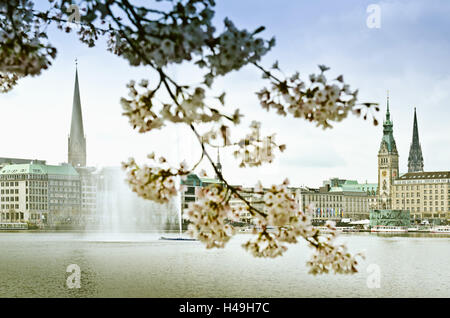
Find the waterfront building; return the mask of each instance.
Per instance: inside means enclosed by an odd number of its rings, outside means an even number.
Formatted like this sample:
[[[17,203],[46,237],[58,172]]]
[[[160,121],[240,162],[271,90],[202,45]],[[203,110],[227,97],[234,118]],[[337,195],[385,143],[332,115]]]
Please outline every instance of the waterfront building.
[[[181,197],[182,209],[183,213],[188,207],[190,202],[196,202],[199,189],[208,186],[212,184],[217,184],[221,182],[216,178],[200,177],[195,174],[189,174],[181,183],[186,186],[186,190],[182,193]],[[254,188],[242,188],[239,186],[235,187],[242,189],[239,192],[241,196],[258,208],[263,208],[262,199],[262,195],[252,193]],[[240,213],[239,220],[240,222],[249,224],[253,223],[253,216],[246,210],[242,210]],[[243,207],[245,208],[246,206],[245,202],[235,197],[231,197],[229,202],[230,206],[234,208]],[[220,164],[220,160],[218,157],[218,163]],[[221,168],[220,165],[217,166]]]
[[[187,175],[185,179],[181,181],[181,184],[185,185],[186,188],[184,192],[181,193],[181,198],[182,210],[187,209],[190,202],[195,202],[197,199],[197,192],[199,188],[205,187],[211,184],[221,183],[217,178],[200,177],[196,174],[192,173]]]
[[[378,210],[390,210],[388,209],[408,211],[412,222],[418,223],[424,220],[432,221],[434,223],[446,223],[450,218],[450,171],[444,171],[424,172],[423,156],[419,138],[418,123],[416,109],[414,109],[413,129],[412,140],[409,153],[408,162],[408,173],[398,173],[398,155],[393,134],[393,125],[390,119],[389,106],[389,98],[387,104],[386,120],[384,121],[383,137],[378,156],[378,197],[379,201]]]
[[[264,207],[263,194],[259,193],[254,193],[254,187],[239,187],[240,189],[239,194],[248,202],[257,209],[261,211],[266,212]],[[247,208],[247,204],[240,199],[235,197],[232,197],[229,202],[230,206],[234,208],[242,208],[239,214],[239,222],[249,224],[254,224],[254,217]],[[263,191],[267,189],[263,189]]]
[[[1,216],[0,218],[2,222],[29,222],[39,224],[54,224],[60,222],[74,221],[78,220],[80,213],[80,181],[78,173],[71,165],[63,164],[58,166],[41,164],[30,163],[28,164],[11,164],[4,167],[0,170],[0,206]]]
[[[75,168],[78,173],[80,177],[81,193],[81,212],[84,218],[87,223],[94,221],[97,213],[97,196],[99,184],[99,174],[97,170],[93,167],[79,167]]]
[[[423,220],[427,220],[431,223],[441,223],[450,220],[450,171],[436,171],[434,172],[409,172],[401,175],[398,179],[394,181],[393,192],[393,205],[394,209],[401,209],[410,211],[411,218],[414,223],[419,223]]]
[[[323,186],[318,188],[300,187],[302,188],[291,188],[299,206],[302,211],[308,211],[311,207],[313,212],[309,212],[314,222],[315,221],[333,220],[338,221],[344,218],[349,218],[353,220],[359,220],[368,219],[370,210],[374,208],[376,204],[376,200],[377,184],[371,183],[359,183],[355,180],[349,180],[334,178],[323,182]]]

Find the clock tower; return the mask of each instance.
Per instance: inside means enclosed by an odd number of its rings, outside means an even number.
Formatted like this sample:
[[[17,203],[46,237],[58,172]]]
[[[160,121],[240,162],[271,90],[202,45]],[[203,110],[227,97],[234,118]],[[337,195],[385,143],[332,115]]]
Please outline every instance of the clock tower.
[[[390,118],[389,105],[389,95],[387,98],[387,105],[386,118],[383,124],[383,135],[378,154],[378,207],[381,209],[392,209],[392,185],[394,180],[398,178],[399,171],[398,170],[398,160],[399,156],[393,134],[393,123]]]

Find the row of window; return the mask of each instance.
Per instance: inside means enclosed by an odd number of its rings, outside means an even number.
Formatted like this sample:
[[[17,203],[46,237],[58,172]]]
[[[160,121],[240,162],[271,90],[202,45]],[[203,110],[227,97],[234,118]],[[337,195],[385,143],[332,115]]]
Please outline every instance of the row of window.
[[[19,204],[1,204],[1,209],[4,210],[15,209],[19,209]]]
[[[26,198],[26,202],[30,201],[31,202],[47,202],[47,197],[35,196],[27,196]]]
[[[57,186],[75,186],[73,187],[79,186],[79,182],[77,181],[55,181],[53,180],[48,182],[50,185]],[[43,187],[47,187],[47,182],[45,181],[26,181],[26,186]],[[4,182],[1,182],[0,185],[3,187],[10,187],[19,186],[19,182],[17,181],[8,181]]]
[[[22,212],[8,212],[4,213],[0,213],[0,219],[3,221],[5,221],[10,220],[8,221],[15,220],[23,220],[24,218],[24,213]]]
[[[17,186],[20,184],[16,181],[14,182],[1,182],[1,186],[4,187],[4,186],[9,187]]]
[[[322,195],[324,196],[316,195],[318,196],[313,195],[311,196],[305,196],[303,197],[304,201],[310,201],[308,202],[316,201],[321,202],[326,201],[324,202],[330,201],[341,202],[345,201],[346,202],[365,202],[372,199],[370,199],[366,197],[345,197],[345,200],[343,200],[343,196],[332,196]]]
[[[3,188],[0,192],[2,194],[17,194],[19,193],[19,189],[14,189],[8,190],[10,189],[3,190]]]
[[[406,199],[406,204],[420,204],[420,199],[414,200],[415,199],[408,200],[410,199]],[[443,207],[445,201],[438,201],[434,201],[436,206],[439,205],[442,205]],[[427,202],[429,202],[428,205],[432,205],[431,206],[433,205],[433,201],[427,201],[423,201],[424,205],[427,205],[427,204]],[[396,201],[397,204],[400,204],[400,200],[398,198]],[[405,202],[404,198],[401,202],[403,205]],[[448,201],[448,205],[450,206],[450,201]],[[440,202],[440,204],[438,203]]]
[[[402,186],[396,185],[395,187],[399,190],[418,190],[421,188],[429,189],[436,188],[441,188],[445,186],[445,184],[426,184],[424,185],[410,185],[412,186],[406,185],[407,186],[403,185]],[[450,192],[450,189],[449,190]]]
[[[428,207],[430,208],[424,207],[423,211],[426,212],[445,212],[444,209],[445,208],[437,207]],[[420,208],[415,209],[414,206],[412,209],[411,207],[411,212],[417,212],[417,213],[421,212],[420,209]],[[449,213],[450,211],[450,206],[448,209]]]
[[[436,200],[440,198],[440,199],[443,200],[445,199],[445,196],[441,194],[441,195],[439,198],[439,195],[435,195],[434,198]],[[423,198],[425,200],[430,199],[428,200],[433,200],[433,196],[431,194],[429,197],[426,195],[424,195]],[[407,193],[406,198],[410,198],[409,193]],[[396,193],[396,197],[399,198],[399,193]],[[403,198],[405,197],[403,193],[401,195],[402,199]],[[450,200],[450,194],[448,197],[447,195],[447,199]],[[411,197],[414,197],[413,193],[411,193]],[[417,195],[417,197],[422,197],[419,195]]]
[[[42,210],[46,210],[48,208],[47,204],[37,203],[32,203],[28,204],[27,202],[26,206],[26,210],[30,209],[34,210],[38,209]],[[4,210],[15,209],[19,209],[19,204],[1,204],[1,209]]]
[[[1,175],[0,178],[2,180],[22,180],[26,179],[31,180],[47,180],[47,176],[45,175],[37,175],[39,174],[31,175],[26,175],[26,176],[19,174],[14,174],[10,175]]]
[[[1,202],[7,202],[11,201],[11,202],[15,201],[19,201],[19,197],[1,197]]]
[[[397,191],[396,196],[397,197],[399,197],[400,194],[403,198],[405,196],[408,197],[414,197],[414,192],[408,193],[410,192],[404,193],[398,193]],[[416,195],[418,197],[420,197],[421,196],[420,192],[417,192]],[[444,191],[442,189],[441,192],[440,192],[442,196],[444,195]],[[437,189],[435,192],[436,196],[439,193]],[[424,191],[424,194],[427,194],[427,191]],[[431,190],[429,193],[429,194],[433,194]],[[450,196],[450,190],[449,192],[449,198]]]

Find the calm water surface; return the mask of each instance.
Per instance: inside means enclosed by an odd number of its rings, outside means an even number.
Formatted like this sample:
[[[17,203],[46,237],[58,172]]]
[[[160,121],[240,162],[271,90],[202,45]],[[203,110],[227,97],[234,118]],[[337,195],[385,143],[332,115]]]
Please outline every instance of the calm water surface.
[[[0,232],[0,297],[450,297],[450,236],[416,235],[385,236],[368,233],[344,234],[340,236],[339,241],[346,242],[352,252],[366,250],[366,259],[360,263],[359,273],[351,276],[335,275],[312,276],[308,274],[305,263],[312,251],[303,244],[290,246],[286,256],[275,259],[254,259],[239,246],[251,236],[243,234],[234,238],[224,250],[206,250],[199,242],[177,241],[158,241],[159,235],[150,233],[112,235],[96,233],[45,233],[20,232],[14,233]],[[66,285],[67,274],[66,269],[69,264],[78,264],[81,269],[81,289],[69,289]],[[366,282],[369,275],[367,269],[370,264],[378,264],[381,274],[381,288],[368,288]]]

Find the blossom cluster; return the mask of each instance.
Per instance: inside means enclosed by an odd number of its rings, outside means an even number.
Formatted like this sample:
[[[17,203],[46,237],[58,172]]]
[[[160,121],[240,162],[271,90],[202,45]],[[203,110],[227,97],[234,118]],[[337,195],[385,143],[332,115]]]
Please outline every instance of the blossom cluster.
[[[43,69],[47,69],[56,55],[56,48],[47,43],[45,33],[41,31],[42,25],[41,20],[37,18],[32,14],[33,6],[33,2],[26,0],[9,0],[0,2],[0,86],[3,93],[10,90],[20,77],[39,75]]]
[[[272,85],[271,89],[264,88],[257,93],[262,108],[268,111],[272,108],[276,110],[278,114],[285,116],[289,113],[294,117],[299,118],[303,118],[311,122],[315,122],[318,127],[327,128],[331,128],[331,121],[338,122],[347,117],[350,110],[356,114],[355,106],[357,99],[358,90],[351,90],[349,85],[344,82],[343,75],[329,82],[324,74],[329,68],[319,64],[320,73],[309,75],[309,86],[301,79],[298,72],[283,81],[276,78],[269,72],[264,73],[266,77],[271,79]],[[273,68],[278,69],[277,63]]]
[[[162,168],[158,166],[151,166],[145,165],[140,168],[132,157],[126,162],[122,162],[122,167],[127,170],[127,180],[133,192],[137,193],[140,197],[160,203],[168,203],[172,197],[176,196],[179,191],[184,191],[184,186],[180,185],[177,185],[177,176],[182,176],[188,174],[184,163],[181,164],[179,169],[169,168]],[[167,160],[163,157],[159,157],[159,164],[164,164]],[[153,161],[157,161],[153,153],[147,157]]]
[[[134,27],[121,28],[120,32],[116,32],[109,38],[109,46],[110,50],[123,57],[129,61],[131,65],[153,65],[157,67],[162,67],[170,63],[180,63],[186,60],[191,60],[193,54],[201,54],[205,45],[212,36],[215,30],[212,24],[212,20],[214,13],[210,8],[214,3],[213,1],[192,0],[184,4],[181,0],[176,2],[171,11],[165,12],[160,12],[161,18],[152,20],[150,16],[156,12],[139,6],[139,15],[130,21]],[[125,12],[132,13],[137,13],[137,10],[128,8],[122,8]]]
[[[17,84],[17,80],[20,78],[15,74],[11,73],[0,73],[0,93],[5,93],[9,91],[13,88],[13,86]]]
[[[364,254],[360,252],[354,255],[352,255],[344,244],[333,244],[337,236],[337,234],[334,222],[328,221],[326,225],[330,231],[327,235],[315,238],[311,241],[309,241],[311,246],[314,247],[314,252],[306,265],[310,268],[309,273],[316,275],[317,274],[322,274],[332,272],[339,274],[352,274],[358,272],[356,267],[358,263],[357,257],[364,258]]]
[[[235,229],[228,221],[239,220],[239,215],[236,209],[231,208],[227,199],[229,192],[225,185],[221,184],[212,184],[207,187],[199,189],[197,193],[197,201],[190,203],[186,214],[189,221],[188,232],[191,236],[199,240],[205,244],[207,248],[223,248],[225,245],[235,233]]]
[[[263,213],[256,215],[256,221],[253,233],[256,234],[256,239],[247,241],[243,246],[247,251],[257,257],[273,257],[281,256],[287,249],[285,243],[297,243],[297,236],[309,237],[313,235],[317,232],[312,227],[308,216],[299,210],[298,205],[287,187],[290,182],[286,179],[281,185],[274,185],[265,191],[263,198],[264,202]],[[257,184],[256,190],[262,186]]]
[[[206,56],[207,63],[203,61],[197,64],[201,66],[208,66],[210,69],[210,76],[224,75],[233,70],[238,70],[243,66],[249,63],[258,61],[275,45],[275,41],[273,38],[270,40],[265,40],[261,38],[255,38],[255,35],[264,29],[262,27],[251,33],[244,29],[242,30],[236,28],[232,21],[226,18],[224,22],[226,30],[217,37],[214,42],[216,44],[213,48],[213,53]],[[206,80],[211,79],[211,77],[206,77]]]
[[[240,167],[253,166],[259,166],[265,162],[270,163],[274,160],[274,150],[278,148],[281,152],[285,150],[286,146],[283,144],[278,146],[275,142],[275,135],[266,136],[262,137],[260,134],[261,123],[254,121],[250,124],[251,132],[236,143],[238,145],[238,149],[234,151],[234,157],[240,159]]]
[[[198,123],[219,122],[222,118],[226,118],[237,124],[240,118],[238,109],[231,117],[222,113],[216,108],[208,106],[206,101],[205,90],[201,87],[196,87],[190,93],[186,87],[180,101],[173,104],[164,103],[161,107],[157,107],[154,103],[154,97],[158,88],[152,89],[148,87],[149,83],[148,80],[143,80],[137,85],[135,81],[130,81],[127,85],[129,92],[129,99],[125,98],[121,98],[120,102],[124,111],[123,115],[128,117],[133,129],[138,128],[139,132],[143,133],[154,129],[158,129],[164,126],[166,121],[174,123],[186,123],[184,124]]]
[[[139,132],[143,133],[154,129],[161,128],[164,124],[162,119],[153,109],[153,98],[155,91],[148,88],[148,80],[142,80],[139,84],[143,90],[140,94],[136,88],[136,82],[131,80],[127,86],[129,89],[129,97],[132,99],[121,98],[120,102],[124,111],[123,115],[128,117],[131,125],[133,129],[138,128]]]

